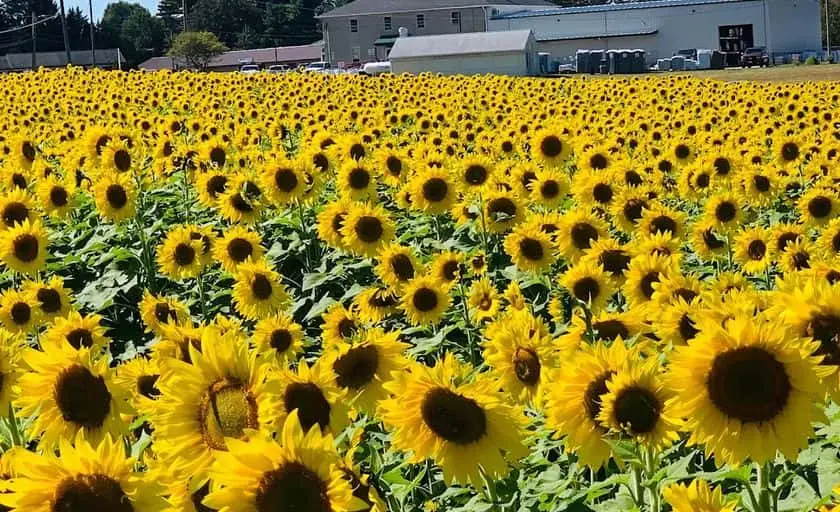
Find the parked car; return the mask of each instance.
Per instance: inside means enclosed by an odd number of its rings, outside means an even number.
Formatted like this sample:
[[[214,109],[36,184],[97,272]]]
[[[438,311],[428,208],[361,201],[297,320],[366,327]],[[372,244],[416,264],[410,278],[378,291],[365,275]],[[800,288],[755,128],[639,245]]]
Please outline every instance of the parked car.
[[[364,75],[371,76],[375,76],[391,72],[391,66],[390,62],[370,62],[365,64],[364,65],[360,73]]]
[[[253,64],[247,64],[240,67],[240,72],[244,74],[254,74],[259,73],[260,69],[259,65]]]
[[[698,56],[697,49],[680,49],[676,54],[676,55],[680,55],[685,57],[686,59],[697,60]]]
[[[330,63],[322,61],[317,62],[313,62],[308,64],[304,69],[304,71],[309,72],[330,73],[331,67]]]
[[[770,62],[768,54],[765,47],[754,47],[752,48],[747,48],[741,56],[741,66],[746,67],[759,66],[763,67],[768,66]]]
[[[267,68],[267,72],[272,73],[285,73],[289,71],[290,70],[289,66],[285,65],[272,65]]]

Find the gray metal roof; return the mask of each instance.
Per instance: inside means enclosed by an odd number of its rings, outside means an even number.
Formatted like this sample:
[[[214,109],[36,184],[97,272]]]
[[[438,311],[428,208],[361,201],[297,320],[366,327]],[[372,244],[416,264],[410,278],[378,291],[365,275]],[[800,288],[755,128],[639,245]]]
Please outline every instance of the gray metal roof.
[[[502,12],[491,17],[491,19],[509,19],[582,13],[612,11],[636,9],[647,9],[684,6],[733,3],[756,0],[646,0],[621,3],[574,7],[555,7],[544,9],[534,9]]]
[[[546,0],[356,0],[352,2],[317,16],[317,18],[325,18],[394,13],[432,10],[456,8],[483,7],[552,6],[553,4]]]
[[[31,53],[11,53],[0,57],[0,71],[5,71],[29,69],[31,65]],[[36,57],[36,67],[62,67],[67,64],[65,52],[61,51],[54,52],[37,52]],[[120,61],[124,63],[125,59],[119,49],[96,49],[95,54],[97,66],[117,66]],[[90,51],[79,50],[81,51],[71,51],[71,60],[73,65],[80,66],[90,66],[92,63]]]
[[[657,28],[652,30],[604,33],[596,33],[580,35],[570,35],[541,34],[536,36],[536,40],[540,42],[561,41],[565,41],[589,39],[607,39],[640,36],[656,35],[659,32]]]
[[[323,40],[308,45],[292,46],[231,51],[223,53],[210,61],[207,69],[237,67],[243,64],[297,64],[307,62],[320,61],[322,58]],[[186,64],[177,59],[169,57],[153,57],[141,63],[138,67],[145,70],[151,70],[172,69],[173,63],[177,62],[178,67],[186,67]]]
[[[479,32],[426,36],[415,36],[398,38],[389,55],[390,60],[398,60],[404,58],[429,57],[490,53],[525,51],[532,34],[531,30],[515,30],[513,31]]]

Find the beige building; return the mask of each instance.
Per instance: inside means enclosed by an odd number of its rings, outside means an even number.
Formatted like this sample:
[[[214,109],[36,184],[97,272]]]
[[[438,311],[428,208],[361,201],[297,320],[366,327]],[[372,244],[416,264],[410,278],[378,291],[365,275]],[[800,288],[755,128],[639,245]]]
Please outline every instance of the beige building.
[[[532,9],[544,9],[554,5],[545,0],[357,0],[318,16],[324,36],[325,59],[334,65],[360,63],[386,60],[402,27],[408,36],[422,36],[486,31],[489,18],[502,12]]]

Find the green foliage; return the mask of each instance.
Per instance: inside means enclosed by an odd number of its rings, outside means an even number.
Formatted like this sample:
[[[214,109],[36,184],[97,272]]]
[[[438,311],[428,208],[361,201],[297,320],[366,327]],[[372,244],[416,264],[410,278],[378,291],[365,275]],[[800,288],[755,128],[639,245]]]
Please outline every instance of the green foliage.
[[[180,34],[173,40],[172,45],[168,53],[169,56],[183,58],[191,68],[204,70],[211,59],[229,49],[212,33],[208,32],[185,32]]]
[[[815,57],[813,56],[811,56],[807,58],[805,62],[806,65],[817,65],[819,64],[819,60]]]
[[[149,56],[158,54],[163,50],[165,39],[165,27],[161,19],[152,16],[148,9],[139,4],[123,2],[109,4],[105,11],[100,24],[101,38],[98,47],[119,47],[126,57],[129,65],[135,65]]]

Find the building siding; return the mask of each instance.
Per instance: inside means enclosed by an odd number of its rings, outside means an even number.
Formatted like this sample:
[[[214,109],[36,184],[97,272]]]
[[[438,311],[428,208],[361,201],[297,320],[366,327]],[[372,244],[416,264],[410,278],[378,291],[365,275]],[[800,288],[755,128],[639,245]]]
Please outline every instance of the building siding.
[[[506,30],[533,29],[537,38],[540,51],[550,52],[554,58],[563,59],[572,57],[577,49],[606,49],[637,48],[646,50],[648,62],[654,62],[657,58],[668,57],[683,48],[705,48],[716,49],[720,47],[719,27],[730,25],[752,25],[754,46],[767,46],[771,52],[795,52],[819,50],[821,45],[819,6],[818,0],[765,0],[746,0],[741,2],[617,10],[515,18],[489,19],[488,30]],[[616,38],[591,38],[568,41],[546,41],[552,37],[581,37],[602,34],[648,32],[656,30],[653,35]]]
[[[326,45],[326,57],[333,65],[342,62],[349,64],[357,57],[360,63],[387,59],[388,47],[375,47],[374,43],[380,36],[388,34],[396,35],[400,27],[406,27],[410,36],[449,34],[463,32],[481,32],[487,29],[484,8],[458,8],[450,10],[431,10],[389,14],[391,21],[391,30],[385,30],[385,15],[369,15],[353,17],[325,18],[322,22]],[[417,28],[417,14],[423,14],[425,21],[425,28]],[[350,18],[358,20],[358,32],[350,32]],[[460,24],[452,24],[452,12],[460,12]]]

